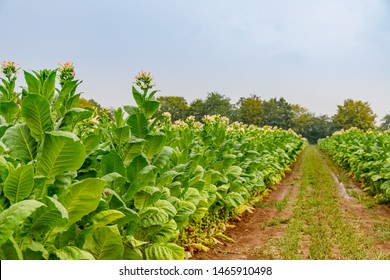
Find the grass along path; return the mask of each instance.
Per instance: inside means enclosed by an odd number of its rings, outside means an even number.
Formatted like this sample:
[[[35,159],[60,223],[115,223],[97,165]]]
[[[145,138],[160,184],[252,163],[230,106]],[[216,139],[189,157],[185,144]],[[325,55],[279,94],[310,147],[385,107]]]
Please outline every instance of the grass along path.
[[[234,239],[236,243],[223,243],[207,253],[200,253],[194,258],[201,259],[354,259],[390,259],[390,211],[388,207],[367,207],[348,194],[337,178],[336,169],[332,163],[320,153],[316,146],[309,146],[302,154],[300,159],[294,167],[292,171],[270,196],[268,200],[258,206],[254,213],[243,217],[241,222],[236,223],[237,228],[226,233]]]
[[[349,222],[340,209],[339,204],[340,197],[337,185],[328,166],[320,155],[318,151],[314,146],[309,146],[306,152],[305,164],[301,167],[303,170],[299,194],[287,232],[281,243],[281,257],[284,259],[299,259],[303,258],[314,259],[365,259],[369,258],[368,250],[372,245],[367,238],[349,224]],[[304,235],[310,239],[307,255],[302,255],[305,250],[301,241]]]

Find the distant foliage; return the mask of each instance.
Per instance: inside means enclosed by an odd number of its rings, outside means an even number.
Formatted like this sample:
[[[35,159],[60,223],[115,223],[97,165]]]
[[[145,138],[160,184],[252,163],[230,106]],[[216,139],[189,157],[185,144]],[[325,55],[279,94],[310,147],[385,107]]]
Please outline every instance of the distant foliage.
[[[156,98],[160,102],[160,106],[157,114],[160,115],[164,113],[165,112],[169,112],[171,115],[171,119],[174,121],[187,118],[189,115],[189,111],[190,107],[189,107],[187,102],[184,97],[176,96],[160,96]]]
[[[382,131],[390,131],[390,114],[388,114],[381,120],[381,124],[379,128]]]
[[[184,119],[188,116],[194,116],[196,121],[201,121],[204,116],[211,113],[229,117],[230,120],[237,121],[250,125],[278,127],[284,129],[292,129],[309,140],[310,143],[316,143],[318,139],[331,135],[336,129],[331,119],[327,116],[317,116],[301,106],[300,105],[288,103],[284,98],[272,98],[268,100],[262,100],[259,96],[253,95],[247,98],[242,97],[236,104],[231,104],[230,99],[223,95],[215,92],[209,93],[206,100],[196,99],[188,105],[183,97],[162,96],[157,99],[162,103],[158,114],[160,115],[164,112],[170,112],[172,120]]]
[[[364,130],[375,129],[375,120],[376,116],[370,106],[369,103],[358,100],[357,101],[350,99],[344,101],[343,105],[338,105],[337,113],[333,117],[333,121],[339,129],[347,129],[355,127]]]
[[[260,126],[264,124],[263,117],[264,119],[263,112],[263,102],[259,97],[255,95],[251,95],[250,97],[246,98],[241,97],[237,105],[238,109],[237,110],[237,114],[238,120],[246,124],[251,124],[258,125]]]
[[[284,129],[288,129],[293,127],[293,116],[294,116],[292,104],[288,103],[284,98],[272,98],[263,102],[263,125],[276,126]]]

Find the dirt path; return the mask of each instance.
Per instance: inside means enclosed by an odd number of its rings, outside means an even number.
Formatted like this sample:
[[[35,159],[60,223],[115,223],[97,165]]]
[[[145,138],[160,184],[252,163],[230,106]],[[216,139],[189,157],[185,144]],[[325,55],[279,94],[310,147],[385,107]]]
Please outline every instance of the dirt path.
[[[253,213],[246,213],[241,217],[240,221],[234,222],[236,229],[229,229],[225,234],[233,239],[234,243],[223,242],[207,252],[200,252],[194,255],[193,259],[347,259],[390,259],[390,207],[376,205],[337,168],[313,146],[309,146],[294,165],[292,170],[263,203],[257,205]]]

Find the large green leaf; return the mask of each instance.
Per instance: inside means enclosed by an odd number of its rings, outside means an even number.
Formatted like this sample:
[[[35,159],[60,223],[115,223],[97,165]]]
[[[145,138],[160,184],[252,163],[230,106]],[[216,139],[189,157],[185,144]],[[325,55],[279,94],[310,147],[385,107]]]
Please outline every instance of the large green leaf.
[[[125,217],[124,217],[118,221],[118,226],[121,226],[126,225],[127,229],[126,230],[128,234],[135,234],[136,231],[138,227],[137,225],[140,218],[139,219],[139,214],[133,210],[129,208],[123,207],[118,208],[118,210],[125,214]]]
[[[24,71],[24,74],[25,78],[28,88],[28,92],[30,93],[34,93],[39,94],[41,91],[41,84],[38,78],[35,77],[35,76],[28,72]]]
[[[123,108],[125,111],[129,116],[135,114],[135,113],[140,112],[140,111],[139,107],[136,106],[132,106],[127,105],[123,106]]]
[[[209,207],[212,203],[207,200],[209,199],[206,199],[202,198],[204,199],[199,200],[196,211],[191,215],[191,219],[192,219],[196,222],[200,222],[207,213],[209,209]]]
[[[60,228],[57,230],[53,230],[56,234],[54,244],[57,248],[61,248],[70,244],[74,244],[79,234],[78,227],[75,223],[65,228]],[[62,230],[66,229],[65,230],[65,231]]]
[[[44,206],[44,204],[38,201],[34,200],[25,200],[20,202],[16,203],[11,206],[6,210],[0,214],[0,246],[4,244],[13,234],[14,232],[20,225],[24,223],[26,219],[40,207]]]
[[[3,143],[6,145],[9,150],[8,154],[15,159],[22,160],[20,161],[28,162],[32,161],[35,157],[37,149],[37,143],[35,139],[31,135],[30,130],[26,124],[18,124],[10,128],[9,127],[2,138]]]
[[[146,241],[137,240],[134,236],[130,235],[126,235],[123,240],[123,242],[124,244],[130,246],[128,247],[135,248],[140,247],[144,245],[150,243]]]
[[[3,137],[4,133],[5,135],[6,130],[12,126],[8,124],[0,124],[0,138]],[[3,149],[3,147],[0,147],[1,152]]]
[[[92,220],[93,224],[93,228],[95,229],[108,225],[113,222],[125,217],[125,214],[119,211],[110,209],[108,210],[107,210],[100,212],[94,216]]]
[[[48,251],[45,248],[42,243],[40,243],[32,240],[30,241],[24,242],[23,249],[23,258],[26,260],[44,260],[48,259],[49,255]]]
[[[51,100],[54,95],[55,90],[55,86],[56,70],[52,70],[45,80],[42,86],[41,93],[41,94],[49,100]]]
[[[173,150],[171,147],[165,146],[153,161],[153,165],[160,169],[163,169],[167,164],[167,163],[171,156],[173,152]]]
[[[9,97],[8,90],[2,85],[0,85],[0,98],[3,100],[7,100],[11,99]]]
[[[68,131],[72,131],[78,123],[79,122],[85,119],[91,118],[93,114],[94,113],[90,110],[79,108],[71,108],[58,123],[57,126],[60,130]]]
[[[152,205],[159,208],[163,210],[168,214],[168,218],[171,219],[177,214],[177,210],[176,209],[169,201],[160,199]]]
[[[119,220],[120,220],[125,217],[125,214],[117,210],[107,209],[109,210],[104,210],[94,215],[92,219],[92,224],[84,229],[79,234],[79,236],[76,244],[78,247],[82,247],[89,235],[93,234],[97,229],[104,227],[111,224],[118,224]]]
[[[145,99],[141,93],[139,92],[138,91],[133,85],[132,87],[132,91],[133,97],[135,100],[139,108],[142,108],[143,104],[145,100]]]
[[[171,243],[156,243],[148,246],[145,251],[147,261],[148,260],[180,260],[184,259],[184,249],[181,247],[175,244]]]
[[[125,126],[114,128],[112,130],[113,135],[115,144],[119,147],[122,147],[124,144],[129,142],[130,138],[130,127],[126,125],[127,126]]]
[[[95,260],[95,259],[92,254],[77,247],[73,246],[66,246],[59,249],[54,250],[51,257],[52,259],[65,260]]]
[[[168,222],[177,214],[176,208],[169,202],[165,200],[159,200],[150,206],[143,208],[139,213],[142,227],[148,227],[156,225],[162,225]]]
[[[129,116],[127,122],[130,127],[132,135],[135,137],[140,138],[145,138],[148,133],[149,132],[148,127],[149,124],[147,119],[143,113],[136,113],[134,114]]]
[[[138,174],[140,170],[149,165],[148,162],[143,155],[139,155],[135,157],[128,166],[127,169],[127,177],[129,181],[130,181],[137,177]]]
[[[22,99],[22,115],[24,118],[28,127],[30,128],[31,134],[38,142],[42,142],[44,138],[46,131],[51,131],[53,128],[51,117],[49,101],[44,97],[38,94],[29,94]]]
[[[238,178],[241,174],[242,170],[240,167],[236,166],[230,166],[227,171],[225,175],[226,176],[232,181],[233,181]]]
[[[87,237],[83,247],[83,249],[88,251],[98,260],[117,260],[122,259],[124,249],[121,236],[116,226],[107,226],[96,229],[92,234]]]
[[[143,152],[147,155],[148,158],[152,158],[155,155],[161,152],[164,147],[165,143],[166,136],[163,134],[159,135],[147,135],[146,138],[146,142],[144,146]]]
[[[44,233],[51,229],[57,227],[61,227],[65,226],[68,222],[68,213],[64,206],[60,202],[55,199],[51,197],[45,197],[41,200],[48,207],[44,208],[38,209],[36,213],[36,217],[32,224],[30,231],[33,232],[37,232]]]
[[[4,184],[4,188],[3,190],[6,197],[10,200],[11,204],[13,204],[22,200],[29,196],[32,190],[34,183],[34,170],[33,165],[24,165],[19,167],[10,173],[6,180]]]
[[[173,170],[168,170],[170,171],[167,171],[162,174],[157,178],[157,182],[156,187],[161,188],[166,187],[170,184],[172,183],[173,178],[179,174],[179,173]],[[180,183],[179,181],[178,183]]]
[[[155,184],[154,183],[156,175],[155,172],[156,167],[151,165],[150,165],[141,169],[123,197],[124,201],[128,202],[129,201],[134,197],[134,195],[141,187],[146,186],[151,183]]]
[[[146,141],[144,139],[136,138],[132,138],[131,140],[126,143],[122,149],[121,154],[124,161],[125,165],[127,165],[136,157],[141,153],[143,145],[144,145]]]
[[[70,109],[75,108],[79,106],[81,93],[77,93],[79,94],[76,94],[70,97],[68,101],[66,103],[66,108],[64,109],[68,110],[72,110]]]
[[[191,202],[195,205],[197,205],[198,204],[201,197],[198,190],[194,188],[190,187],[184,195],[183,198],[183,200]]]
[[[141,211],[139,212],[141,224],[142,227],[148,227],[156,225],[161,225],[166,223],[170,221],[169,216],[167,212],[162,209],[158,207],[152,206],[148,206],[150,207],[146,207]]]
[[[160,102],[155,100],[149,100],[145,101],[142,107],[143,111],[148,119],[150,118],[157,112],[160,105]]]
[[[161,226],[159,230],[149,237],[152,243],[162,243],[171,241],[177,238],[179,233],[178,228],[176,222],[172,219],[167,223]],[[146,231],[148,230],[147,228]]]
[[[151,186],[146,186],[142,188],[135,194],[134,199],[134,205],[137,209],[141,210],[146,207],[154,203],[161,197],[161,193],[159,189],[155,187]]]
[[[88,154],[92,152],[100,143],[102,138],[102,134],[91,134],[90,136],[89,134],[83,142],[84,145],[86,150],[86,154]]]
[[[390,198],[390,179],[389,181],[385,181],[381,186],[382,187],[380,187],[382,191],[383,189],[384,194],[389,198]]]
[[[169,242],[173,240],[177,240],[179,233],[179,231],[176,223],[173,219],[165,223],[159,225],[155,225],[141,228],[139,226],[135,236],[142,239],[143,240],[148,241],[151,243],[162,243]]]
[[[227,207],[232,207],[234,208],[244,204],[244,198],[239,194],[235,192],[230,192],[225,197],[224,196],[222,200],[224,203],[226,208]]]
[[[16,117],[19,112],[19,108],[17,104],[13,101],[3,101],[1,102],[0,103],[0,115],[2,115],[6,121],[8,123],[12,123],[14,122]]]
[[[125,167],[123,161],[119,155],[115,150],[111,150],[110,152],[102,157],[101,164],[101,169],[102,175],[104,175],[115,172],[125,177],[127,176],[127,172]]]
[[[194,171],[191,176],[192,176],[188,183],[190,187],[194,186],[195,185],[203,178],[204,174],[204,170],[202,166],[198,165],[197,165]]]
[[[48,177],[52,178],[66,171],[76,171],[81,167],[85,159],[86,154],[84,146],[76,136],[69,132],[57,131],[53,131],[46,134],[42,153],[37,160],[37,173]]]
[[[52,110],[56,115],[63,116],[66,112],[66,104],[71,94],[77,87],[79,83],[76,79],[71,81],[66,81],[63,85],[60,92],[59,90],[58,92],[58,96],[56,100],[53,105]]]
[[[90,213],[96,209],[98,205],[106,182],[104,180],[93,178],[89,178],[82,181],[70,185],[67,189],[58,199],[64,206],[67,209],[69,217],[69,224],[72,224],[79,220],[84,216]]]
[[[177,213],[175,217],[174,218],[176,222],[178,227],[180,228],[184,226],[188,223],[190,216],[195,212],[197,208],[196,207],[192,202],[186,201],[179,201],[175,204],[177,211]]]
[[[21,260],[23,259],[23,255],[21,250],[16,242],[12,236],[5,242],[5,243],[0,246],[0,259],[3,260]]]

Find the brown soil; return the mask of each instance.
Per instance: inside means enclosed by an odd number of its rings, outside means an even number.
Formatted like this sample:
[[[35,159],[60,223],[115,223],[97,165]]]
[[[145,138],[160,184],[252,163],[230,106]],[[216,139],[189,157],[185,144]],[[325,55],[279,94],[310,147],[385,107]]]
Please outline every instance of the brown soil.
[[[213,247],[207,252],[196,252],[191,259],[202,260],[210,259],[213,260],[230,260],[281,259],[279,252],[280,242],[286,233],[289,219],[292,215],[299,192],[304,161],[304,156],[301,156],[281,183],[270,194],[261,205],[255,207],[252,213],[246,212],[238,219],[230,223],[236,226],[234,229],[229,229],[224,233],[233,239],[234,243],[221,241],[221,243]],[[338,187],[339,193],[334,196],[338,203],[340,212],[349,224],[353,225],[355,229],[365,236],[370,237],[375,237],[372,245],[377,253],[369,257],[372,259],[381,258],[390,259],[390,207],[382,205],[377,205],[370,209],[366,206],[360,203],[355,197],[351,196],[351,187],[357,192],[363,193],[354,183],[348,183],[348,189],[339,179],[339,177],[334,170],[332,175]],[[310,235],[303,235],[300,245],[300,255],[304,257],[309,255],[310,241]]]

